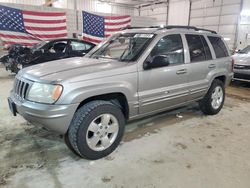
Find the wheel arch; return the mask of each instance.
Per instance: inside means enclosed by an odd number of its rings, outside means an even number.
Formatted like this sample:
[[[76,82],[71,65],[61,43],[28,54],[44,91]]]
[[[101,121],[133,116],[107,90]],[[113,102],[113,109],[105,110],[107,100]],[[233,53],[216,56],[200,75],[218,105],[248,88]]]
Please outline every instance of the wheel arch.
[[[110,93],[102,94],[98,95],[89,97],[81,101],[77,109],[81,108],[81,107],[89,102],[96,100],[99,100],[110,101],[114,104],[120,107],[123,113],[126,120],[129,118],[129,108],[128,101],[126,97],[123,93],[119,92],[112,92],[114,93]]]

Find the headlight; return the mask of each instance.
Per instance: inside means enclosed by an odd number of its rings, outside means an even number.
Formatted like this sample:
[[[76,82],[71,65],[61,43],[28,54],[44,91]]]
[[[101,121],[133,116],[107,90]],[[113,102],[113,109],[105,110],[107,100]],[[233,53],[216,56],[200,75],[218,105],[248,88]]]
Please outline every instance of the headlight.
[[[58,100],[61,95],[62,91],[63,91],[63,87],[60,85],[43,84],[41,83],[34,83],[31,88],[28,94],[27,99],[31,101],[43,103],[46,103],[51,104]]]

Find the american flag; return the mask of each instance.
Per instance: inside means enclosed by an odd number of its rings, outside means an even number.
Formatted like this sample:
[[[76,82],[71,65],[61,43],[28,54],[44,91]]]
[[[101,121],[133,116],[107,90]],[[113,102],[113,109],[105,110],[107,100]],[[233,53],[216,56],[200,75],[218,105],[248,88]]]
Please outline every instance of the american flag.
[[[101,16],[83,11],[82,13],[83,19],[83,40],[88,41],[94,43],[100,43],[103,39],[108,37],[116,32],[121,30],[131,24],[131,17],[127,15],[121,16]]]
[[[22,10],[8,7],[0,5],[0,38],[4,44],[22,44],[27,46],[31,46],[43,40],[48,40],[56,38],[62,38],[67,37],[66,16],[65,12],[41,12]]]

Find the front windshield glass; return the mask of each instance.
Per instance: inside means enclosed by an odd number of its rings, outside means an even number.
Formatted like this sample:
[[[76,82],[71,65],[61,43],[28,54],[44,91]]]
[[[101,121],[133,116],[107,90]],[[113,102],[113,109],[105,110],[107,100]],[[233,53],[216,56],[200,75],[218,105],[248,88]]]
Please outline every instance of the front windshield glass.
[[[90,55],[90,58],[105,58],[116,59],[122,61],[131,61],[135,60],[144,48],[147,46],[154,36],[154,34],[141,34],[129,33],[127,34],[121,34],[115,35],[112,37],[105,43]]]
[[[47,41],[42,41],[32,46],[31,50],[34,51],[35,51],[41,48],[46,44],[49,42]]]
[[[243,49],[239,51],[239,53],[246,54],[250,52],[250,45],[248,46]]]

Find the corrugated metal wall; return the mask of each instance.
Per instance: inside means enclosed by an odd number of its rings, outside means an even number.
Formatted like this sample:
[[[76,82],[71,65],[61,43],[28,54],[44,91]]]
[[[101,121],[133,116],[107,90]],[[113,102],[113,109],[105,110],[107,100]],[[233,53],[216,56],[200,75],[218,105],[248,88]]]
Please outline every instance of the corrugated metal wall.
[[[76,6],[78,10],[84,10],[89,11],[98,12],[98,8],[106,4],[96,0],[76,0]],[[112,4],[110,9],[111,11],[110,13],[116,14],[120,14],[125,15],[125,14],[132,15],[134,14],[134,8],[130,6],[124,7],[126,6],[121,6]],[[28,5],[40,5],[44,4],[45,0],[0,0],[0,2],[5,3],[25,4]],[[58,2],[54,3],[56,7],[60,8],[69,9],[74,9],[74,0],[59,0]]]
[[[237,49],[242,49],[248,45],[250,45],[250,1],[248,0],[244,0],[243,3],[243,7],[241,16],[239,24],[239,28],[237,44]]]
[[[135,15],[140,16],[138,15],[143,16],[150,17],[155,19],[155,23],[152,25],[162,25],[160,24],[166,25],[167,21],[167,16],[168,6],[166,2],[163,2],[165,3],[151,5],[147,6],[140,7],[140,8],[135,10]]]
[[[168,23],[168,25],[188,25],[189,21],[189,15],[190,5],[190,1],[188,0],[181,0],[179,1],[170,1],[169,6]]]
[[[20,4],[35,5],[41,5],[46,1],[42,0],[0,0],[0,2],[5,3],[13,3]]]
[[[227,41],[227,44],[228,42],[230,48],[234,48],[236,44],[236,40],[238,21],[241,9],[241,0],[200,0],[192,2],[191,6],[190,25],[192,25],[200,27],[214,30],[221,34]]]

